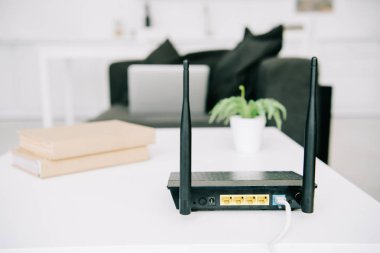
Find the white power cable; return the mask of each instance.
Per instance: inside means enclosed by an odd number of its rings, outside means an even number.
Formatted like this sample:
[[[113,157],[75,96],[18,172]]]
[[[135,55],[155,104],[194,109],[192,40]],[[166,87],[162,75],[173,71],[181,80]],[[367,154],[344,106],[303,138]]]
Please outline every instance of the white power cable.
[[[285,196],[275,196],[276,200],[276,203],[280,204],[278,205],[283,205],[285,206],[286,218],[285,224],[282,229],[280,233],[268,243],[268,245],[270,252],[274,252],[274,245],[280,241],[286,234],[287,233],[291,223],[291,207],[287,200],[286,200]]]

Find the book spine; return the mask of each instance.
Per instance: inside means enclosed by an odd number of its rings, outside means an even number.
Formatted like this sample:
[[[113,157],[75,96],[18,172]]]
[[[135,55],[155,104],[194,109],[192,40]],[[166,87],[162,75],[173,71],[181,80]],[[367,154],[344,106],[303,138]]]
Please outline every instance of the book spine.
[[[19,154],[18,152],[14,151],[12,153],[12,165],[18,168],[36,176],[39,176],[41,172],[41,166],[42,168],[41,161],[33,159],[31,159],[25,156]]]
[[[94,155],[82,156],[82,157],[66,159],[56,161],[44,159],[30,153],[21,149],[13,151],[13,165],[25,171],[27,171],[42,178],[46,178],[85,171],[96,169],[139,162],[149,159],[148,147],[140,147],[138,148],[128,149]]]

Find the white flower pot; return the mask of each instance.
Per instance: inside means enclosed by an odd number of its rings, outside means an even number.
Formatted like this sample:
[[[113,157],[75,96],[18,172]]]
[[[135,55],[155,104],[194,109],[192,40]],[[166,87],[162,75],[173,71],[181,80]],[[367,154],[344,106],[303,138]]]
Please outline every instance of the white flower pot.
[[[266,121],[264,117],[248,118],[243,118],[239,116],[232,116],[230,119],[230,124],[232,131],[235,148],[238,152],[247,153],[255,153],[260,149],[263,130],[265,126]]]

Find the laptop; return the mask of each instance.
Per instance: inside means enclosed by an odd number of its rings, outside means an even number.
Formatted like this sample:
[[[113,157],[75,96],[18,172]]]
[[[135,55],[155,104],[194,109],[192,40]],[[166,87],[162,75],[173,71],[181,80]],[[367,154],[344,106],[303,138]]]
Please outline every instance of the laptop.
[[[149,65],[135,64],[128,67],[128,83],[129,105],[129,114],[162,115],[180,115],[182,106],[183,70],[183,65]],[[192,114],[205,114],[206,98],[207,89],[209,77],[209,67],[206,65],[190,65],[191,70],[189,76],[190,96],[191,110]]]

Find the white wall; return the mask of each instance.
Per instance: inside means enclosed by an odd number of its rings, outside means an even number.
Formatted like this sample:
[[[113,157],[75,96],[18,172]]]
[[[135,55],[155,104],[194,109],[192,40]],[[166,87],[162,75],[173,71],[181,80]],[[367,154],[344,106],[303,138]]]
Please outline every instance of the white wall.
[[[380,85],[376,74],[380,72],[380,29],[378,29],[380,5],[380,0],[334,0],[334,12],[321,14],[299,13],[295,11],[295,0],[220,0],[216,1],[210,0],[158,0],[150,1],[153,27],[149,30],[144,29],[144,1],[134,0],[0,0],[0,119],[19,118],[39,118],[41,109],[38,70],[38,48],[51,47],[115,48],[119,48],[121,53],[133,57],[143,57],[165,37],[170,36],[180,53],[215,48],[232,48],[241,38],[244,26],[248,25],[254,32],[260,33],[279,23],[288,24],[300,24],[305,28],[301,31],[286,31],[285,42],[281,55],[306,57],[318,55],[321,65],[321,82],[334,86],[333,110],[335,115],[362,116],[380,116]],[[76,59],[69,63],[62,61],[49,61],[49,70],[53,100],[53,112],[56,117],[62,117],[64,109],[62,96],[64,81],[68,73],[74,87],[74,108],[77,115],[86,118],[94,116],[108,107],[107,67],[112,58],[106,57],[99,59]],[[119,26],[122,31],[122,36],[118,37],[114,34]]]

